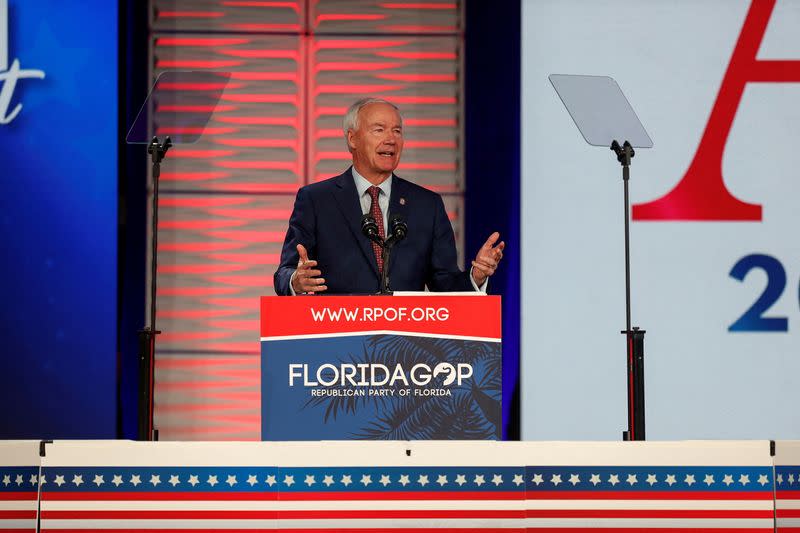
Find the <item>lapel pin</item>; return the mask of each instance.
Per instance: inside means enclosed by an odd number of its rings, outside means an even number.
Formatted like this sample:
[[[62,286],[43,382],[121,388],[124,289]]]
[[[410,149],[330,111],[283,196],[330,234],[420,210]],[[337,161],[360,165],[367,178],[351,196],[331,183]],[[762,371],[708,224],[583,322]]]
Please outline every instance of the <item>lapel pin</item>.
[[[406,201],[405,198],[401,197],[399,201],[400,205],[405,205]]]

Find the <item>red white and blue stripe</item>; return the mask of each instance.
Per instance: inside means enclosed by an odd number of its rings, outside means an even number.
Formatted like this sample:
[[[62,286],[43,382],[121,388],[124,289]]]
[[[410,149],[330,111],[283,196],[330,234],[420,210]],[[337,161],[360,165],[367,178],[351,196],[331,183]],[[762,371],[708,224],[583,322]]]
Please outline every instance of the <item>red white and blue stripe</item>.
[[[662,533],[674,530],[713,531],[773,531],[772,469],[768,467],[585,467],[528,467],[526,476],[529,483],[526,498],[526,528],[561,532],[594,529],[609,531],[658,531]]]
[[[0,532],[24,532],[28,533],[36,531],[36,524],[38,500],[38,484],[39,466],[0,466]]]
[[[800,466],[775,466],[775,473],[776,477],[775,484],[775,495],[776,531],[779,533],[800,533]]]
[[[461,532],[479,530],[522,531],[532,529],[563,532],[590,529],[614,531],[773,531],[773,468],[765,467],[602,466],[438,467],[106,467],[46,467],[42,474],[41,531],[142,531],[167,530],[198,531],[248,531],[261,530],[302,532],[311,530],[380,532],[427,531]]]

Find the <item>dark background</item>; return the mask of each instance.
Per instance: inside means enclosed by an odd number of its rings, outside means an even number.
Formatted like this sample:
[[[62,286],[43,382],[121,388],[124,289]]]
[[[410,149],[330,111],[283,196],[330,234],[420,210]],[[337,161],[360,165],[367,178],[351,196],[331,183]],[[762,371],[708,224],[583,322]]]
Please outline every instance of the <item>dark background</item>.
[[[151,85],[148,69],[148,2],[130,0],[85,2],[78,6],[52,1],[32,4],[10,0],[10,56],[19,58],[23,68],[38,68],[48,73],[45,80],[21,81],[13,99],[24,104],[23,114],[10,125],[0,126],[0,185],[0,224],[5,257],[0,274],[4,304],[0,308],[4,344],[0,362],[0,402],[7,407],[0,411],[0,438],[136,438],[137,332],[144,324],[146,283],[147,159],[144,146],[129,147],[122,141]],[[493,230],[506,242],[505,259],[490,285],[490,293],[503,295],[504,439],[519,439],[520,139],[520,1],[490,2],[467,0],[464,7],[465,225],[465,255],[470,258]]]

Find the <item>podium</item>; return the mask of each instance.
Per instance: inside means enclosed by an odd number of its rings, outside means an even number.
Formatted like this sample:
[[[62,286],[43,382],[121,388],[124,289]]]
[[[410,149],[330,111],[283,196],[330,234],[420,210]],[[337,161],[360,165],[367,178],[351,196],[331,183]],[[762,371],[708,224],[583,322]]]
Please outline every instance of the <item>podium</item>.
[[[458,440],[501,439],[501,305],[500,296],[436,294],[426,293],[422,295],[261,297],[261,439],[270,441],[299,440]]]

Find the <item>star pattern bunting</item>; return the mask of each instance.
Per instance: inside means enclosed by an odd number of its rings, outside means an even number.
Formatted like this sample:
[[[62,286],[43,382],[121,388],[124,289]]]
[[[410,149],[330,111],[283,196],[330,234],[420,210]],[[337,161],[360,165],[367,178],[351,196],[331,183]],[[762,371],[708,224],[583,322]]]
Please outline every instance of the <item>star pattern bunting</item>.
[[[800,466],[775,466],[775,502],[776,524],[778,532],[787,531],[800,531]]]
[[[385,467],[365,468],[256,468],[238,467],[78,468],[58,468],[46,468],[41,478],[42,485],[52,482],[57,490],[89,492],[120,490],[125,491],[245,491],[366,490],[370,491],[419,490],[526,490],[530,492],[545,491],[593,490],[640,491],[742,491],[772,491],[773,476],[770,468],[740,467],[515,467],[478,468],[474,467],[412,468]],[[12,487],[36,487],[37,473],[23,474],[0,471],[0,489]],[[795,483],[800,490],[800,472],[779,471],[776,480],[777,486],[788,488]]]
[[[662,528],[699,531],[726,530],[773,531],[776,521],[794,525],[800,487],[800,467],[775,467],[774,477],[772,467],[635,466],[418,467],[130,467],[44,467],[40,475],[37,468],[0,467],[0,500],[21,492],[32,495],[27,503],[30,522],[35,522],[37,484],[41,486],[41,531],[110,529],[145,530],[149,528],[211,530],[271,529],[278,519],[288,528],[309,530],[362,529],[395,533],[429,528],[433,520],[440,529],[473,529],[477,530],[557,528],[627,530]],[[773,490],[779,498],[774,512]],[[0,527],[9,527],[7,521],[0,517]]]
[[[32,533],[36,531],[36,516],[38,500],[39,466],[17,467],[0,466],[0,531],[28,531]]]

